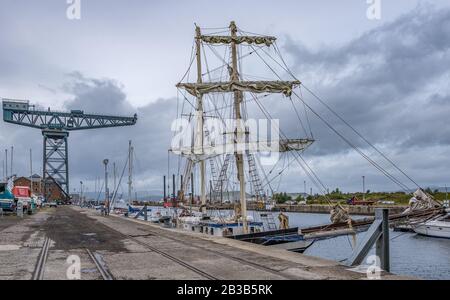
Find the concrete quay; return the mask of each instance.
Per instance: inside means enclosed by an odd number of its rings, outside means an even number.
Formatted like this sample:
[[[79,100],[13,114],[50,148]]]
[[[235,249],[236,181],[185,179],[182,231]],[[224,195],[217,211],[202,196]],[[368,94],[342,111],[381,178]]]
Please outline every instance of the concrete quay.
[[[0,280],[21,279],[68,279],[73,273],[74,262],[79,259],[80,266],[79,279],[86,280],[109,279],[124,280],[128,279],[139,280],[179,279],[184,280],[315,280],[337,279],[362,280],[367,279],[365,273],[355,272],[337,262],[229,239],[200,235],[175,229],[167,229],[147,222],[115,216],[101,216],[97,211],[71,206],[60,206],[56,208],[46,208],[31,216],[26,216],[22,219],[12,216],[0,217]],[[404,279],[406,278],[382,272],[382,279]]]

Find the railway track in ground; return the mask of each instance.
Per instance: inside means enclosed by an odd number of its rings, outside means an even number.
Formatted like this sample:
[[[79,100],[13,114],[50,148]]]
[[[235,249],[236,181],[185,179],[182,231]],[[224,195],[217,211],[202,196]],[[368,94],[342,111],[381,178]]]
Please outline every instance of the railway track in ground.
[[[161,235],[168,239],[184,244],[184,245],[200,249],[229,259],[232,260],[236,261],[240,263],[248,265],[263,271],[268,272],[275,275],[283,277],[285,279],[291,279],[289,280],[298,279],[296,277],[281,273],[277,270],[242,258],[231,255],[218,251],[210,249],[190,243],[185,241],[181,241],[167,235]]]
[[[121,235],[125,238],[130,240],[166,258],[171,261],[176,263],[197,274],[205,278],[205,279],[214,280],[220,280],[220,278],[215,277],[215,276],[204,271],[178,258],[163,251],[140,240],[135,237],[123,233],[110,227],[108,227],[110,230]]]
[[[144,231],[148,233],[155,234],[178,243],[212,253],[221,257],[223,257],[255,268],[281,277],[288,280],[294,280],[299,278],[287,274],[283,274],[278,270],[274,269],[245,259],[231,255],[218,251],[210,249],[191,243],[174,238],[166,234],[157,233],[145,227]],[[139,244],[176,262],[184,266],[198,274],[206,278],[213,280],[220,280],[212,275],[200,270],[199,269],[188,264],[180,259],[166,253],[146,243],[139,240],[134,236],[125,234],[112,228],[108,226],[111,231],[121,234],[125,238],[129,239]],[[140,236],[141,238],[145,238],[145,236]]]
[[[48,254],[50,243],[50,239],[47,237],[45,237],[43,245],[39,254],[38,259],[33,272],[32,277],[33,280],[43,280],[44,278],[45,268],[48,256]]]
[[[104,263],[98,255],[94,252],[94,253],[90,250],[86,248],[87,249],[85,249],[88,254],[88,255],[94,263],[101,276],[103,280],[114,280],[114,278]]]
[[[43,245],[39,254],[38,259],[33,272],[32,276],[32,280],[44,280],[45,270],[49,252],[50,243],[50,239],[47,237],[45,237]],[[90,258],[94,264],[97,270],[100,274],[103,280],[114,280],[114,278],[99,256],[94,252],[86,248],[85,250]]]

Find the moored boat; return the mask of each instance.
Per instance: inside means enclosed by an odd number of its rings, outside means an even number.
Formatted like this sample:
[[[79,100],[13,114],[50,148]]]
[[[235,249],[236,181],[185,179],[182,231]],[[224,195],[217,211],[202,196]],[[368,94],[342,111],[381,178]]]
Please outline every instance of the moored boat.
[[[432,237],[445,238],[450,238],[450,209],[446,209],[447,214],[443,216],[440,216],[428,221],[414,225],[412,225],[413,230],[418,234]]]

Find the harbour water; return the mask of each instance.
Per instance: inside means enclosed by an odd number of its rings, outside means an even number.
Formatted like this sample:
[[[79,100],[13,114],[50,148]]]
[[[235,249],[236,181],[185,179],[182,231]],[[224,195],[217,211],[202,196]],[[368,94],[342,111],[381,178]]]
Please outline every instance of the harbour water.
[[[444,239],[421,236],[414,233],[396,232],[391,230],[390,235],[391,272],[395,274],[415,277],[425,279],[431,279],[450,280],[450,239]],[[316,241],[304,254],[339,261],[343,261],[351,255],[352,251],[352,237],[348,236],[341,236],[325,240]],[[331,223],[328,214],[294,213],[286,213],[289,217],[289,223],[290,227],[306,227]],[[249,215],[253,215],[256,220],[258,212],[249,211]],[[365,233],[364,232],[357,235],[357,241],[359,241]],[[226,211],[220,211],[221,216],[232,212]],[[355,219],[360,218],[365,218],[365,216],[351,216]],[[278,226],[277,213],[274,213],[275,220]],[[154,207],[153,210],[165,210],[158,207]]]
[[[396,232],[390,231],[390,252],[391,272],[395,274],[411,276],[426,279],[450,279],[450,239],[435,238],[418,235],[414,233]],[[306,250],[305,254],[340,261],[346,259],[352,252],[352,238],[348,236],[342,236],[330,239],[318,241]],[[304,227],[329,223],[329,216],[324,214],[311,214],[294,213],[289,214],[290,220],[290,226]],[[357,235],[357,241],[360,240],[365,233],[361,233]]]

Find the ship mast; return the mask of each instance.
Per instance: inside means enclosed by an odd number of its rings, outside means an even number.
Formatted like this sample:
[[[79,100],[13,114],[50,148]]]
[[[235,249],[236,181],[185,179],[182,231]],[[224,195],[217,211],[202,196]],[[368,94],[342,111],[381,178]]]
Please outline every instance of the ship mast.
[[[133,153],[134,149],[132,145],[132,141],[130,139],[129,143],[128,160],[128,168],[129,166],[128,175],[128,204],[132,205],[132,197],[133,173]],[[115,171],[115,164],[114,166],[114,173]],[[114,175],[114,179],[115,181],[115,177]],[[116,187],[117,186],[113,187],[116,188]]]
[[[197,123],[195,145],[203,154],[203,139],[204,135],[203,124],[203,99],[202,94],[197,94]],[[201,52],[201,30],[199,26],[196,26],[196,49],[197,71],[197,83],[200,84],[202,83],[202,75]],[[202,213],[206,214],[206,198],[205,175],[205,161],[201,159],[200,164],[200,172],[201,200],[201,209]]]
[[[244,233],[248,232],[247,216],[246,195],[245,181],[244,170],[243,153],[238,151],[237,144],[243,144],[243,128],[241,128],[241,122],[240,122],[242,118],[241,113],[242,91],[238,90],[234,92],[234,107],[236,124],[235,143],[235,156],[240,186],[240,204]],[[239,82],[238,64],[237,53],[237,47],[236,43],[237,37],[237,30],[236,25],[233,20],[230,25],[231,37],[232,68],[231,81],[234,82]]]

